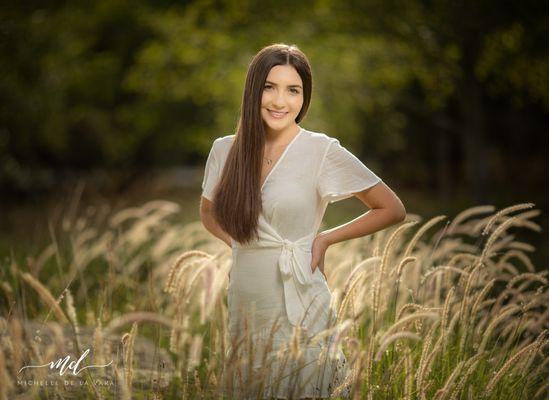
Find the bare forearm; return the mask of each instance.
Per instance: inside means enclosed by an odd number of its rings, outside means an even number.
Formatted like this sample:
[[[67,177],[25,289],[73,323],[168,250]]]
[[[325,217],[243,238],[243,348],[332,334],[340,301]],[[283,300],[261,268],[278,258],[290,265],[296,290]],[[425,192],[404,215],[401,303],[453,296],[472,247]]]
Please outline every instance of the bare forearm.
[[[201,216],[202,223],[207,230],[215,236],[224,242],[230,247],[232,247],[231,239],[230,235],[225,232],[219,225],[211,213],[203,213]]]
[[[403,220],[403,218],[395,216],[395,213],[389,209],[383,208],[377,208],[369,211],[343,225],[324,231],[320,234],[329,245],[343,241],[368,235],[393,225]]]

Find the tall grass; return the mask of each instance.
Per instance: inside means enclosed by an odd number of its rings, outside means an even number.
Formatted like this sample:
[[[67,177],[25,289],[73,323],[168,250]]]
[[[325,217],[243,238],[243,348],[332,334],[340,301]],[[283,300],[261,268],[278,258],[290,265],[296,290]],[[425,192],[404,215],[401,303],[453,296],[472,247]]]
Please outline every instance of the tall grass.
[[[177,223],[178,205],[165,201],[155,201],[112,214],[103,209],[79,210],[72,202],[63,218],[51,230],[52,243],[37,254],[11,255],[2,259],[0,294],[0,400],[20,396],[99,398],[219,398],[223,388],[237,397],[256,396],[269,384],[277,384],[269,369],[280,371],[287,362],[298,364],[309,343],[297,329],[283,348],[272,340],[277,325],[259,337],[246,335],[236,341],[229,337],[226,293],[231,262],[230,250],[195,222],[183,226]],[[515,238],[524,228],[540,232],[540,226],[531,219],[540,214],[529,204],[518,204],[498,211],[490,206],[472,207],[449,220],[442,215],[423,222],[420,216],[410,214],[404,223],[367,237],[338,244],[328,251],[326,260],[328,280],[337,319],[313,340],[331,339],[325,349],[327,358],[341,348],[348,359],[350,374],[334,388],[335,394],[349,387],[352,399],[543,399],[547,397],[548,292],[545,266],[535,267],[527,254],[536,250]],[[88,347],[92,355],[84,364],[105,364],[112,360],[110,367],[89,369],[79,377],[85,384],[66,387],[63,378],[46,368],[19,369],[26,365],[42,365],[71,353],[75,359]],[[58,380],[59,385],[25,384],[21,381],[45,382]]]

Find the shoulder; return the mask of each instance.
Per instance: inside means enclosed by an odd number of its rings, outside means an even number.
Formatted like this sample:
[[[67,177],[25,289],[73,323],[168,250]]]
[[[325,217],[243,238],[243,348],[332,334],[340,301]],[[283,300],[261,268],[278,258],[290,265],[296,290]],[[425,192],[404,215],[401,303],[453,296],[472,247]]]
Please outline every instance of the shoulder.
[[[235,135],[233,134],[229,135],[228,135],[216,138],[213,143],[214,147],[219,147],[228,146],[230,147],[234,139]]]
[[[214,151],[216,155],[221,156],[226,155],[230,149],[234,140],[235,135],[233,133],[232,135],[228,135],[216,138],[213,142],[212,146],[212,150]]]
[[[339,143],[338,139],[330,136],[325,133],[321,132],[317,132],[309,130],[306,130],[307,135],[311,144],[322,151],[327,151],[330,146],[334,143]]]

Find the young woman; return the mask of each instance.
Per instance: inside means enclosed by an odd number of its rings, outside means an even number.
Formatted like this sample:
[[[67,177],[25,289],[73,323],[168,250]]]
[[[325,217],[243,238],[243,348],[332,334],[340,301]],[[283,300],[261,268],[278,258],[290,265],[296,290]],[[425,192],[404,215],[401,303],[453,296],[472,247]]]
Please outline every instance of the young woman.
[[[325,344],[309,340],[334,322],[334,313],[330,308],[331,295],[324,273],[324,257],[329,245],[373,233],[404,220],[406,213],[401,201],[387,185],[335,139],[324,134],[307,130],[298,125],[306,115],[311,100],[312,86],[311,68],[306,57],[295,45],[273,44],[262,49],[255,55],[248,69],[236,134],[218,138],[213,143],[206,165],[200,209],[201,218],[205,228],[232,248],[233,260],[228,287],[229,331],[235,348],[244,334],[252,335],[254,346],[269,343],[269,369],[262,368],[266,361],[262,354],[251,359],[253,373],[260,371],[264,382],[257,390],[247,378],[249,371],[242,375],[234,374],[228,379],[229,395],[240,398],[256,389],[263,398],[328,398],[350,372],[341,349],[336,355],[321,361]],[[372,210],[345,224],[317,234],[328,203],[355,196]],[[285,352],[297,357],[286,363],[279,356]],[[302,350],[298,352],[291,345],[298,339]]]

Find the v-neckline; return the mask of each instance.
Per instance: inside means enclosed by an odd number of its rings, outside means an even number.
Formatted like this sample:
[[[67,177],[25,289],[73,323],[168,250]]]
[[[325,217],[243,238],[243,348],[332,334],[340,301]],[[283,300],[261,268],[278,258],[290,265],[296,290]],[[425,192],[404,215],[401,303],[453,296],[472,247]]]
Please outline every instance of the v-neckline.
[[[261,186],[260,190],[263,191],[263,189],[266,183],[273,172],[285,156],[287,152],[292,145],[301,134],[303,132],[303,128],[300,127],[299,131],[298,132],[286,146],[281,155],[267,174]]]

